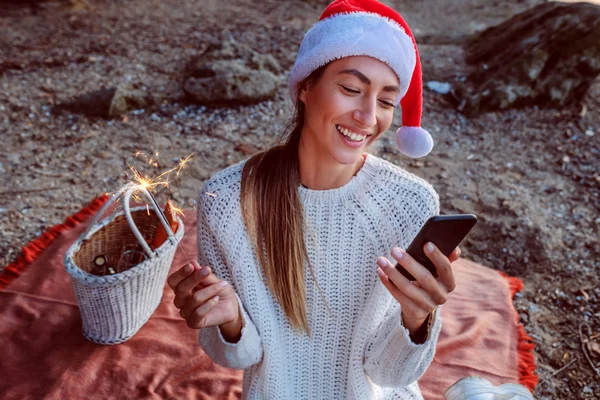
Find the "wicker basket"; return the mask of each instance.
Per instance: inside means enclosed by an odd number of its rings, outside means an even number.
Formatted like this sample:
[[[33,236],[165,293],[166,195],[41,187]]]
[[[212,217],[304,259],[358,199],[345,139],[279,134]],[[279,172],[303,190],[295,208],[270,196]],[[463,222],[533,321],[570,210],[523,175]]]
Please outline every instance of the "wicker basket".
[[[111,198],[99,212],[90,226],[69,249],[65,257],[65,267],[70,276],[81,314],[83,325],[83,335],[92,342],[103,344],[117,344],[128,340],[146,323],[161,301],[164,286],[178,243],[183,236],[184,228],[182,221],[178,218],[178,229],[159,247],[152,252],[147,243],[154,235],[159,224],[162,223],[167,232],[172,232],[162,213],[157,210],[158,206],[147,191],[131,184]],[[101,254],[108,265],[116,265],[123,253],[137,247],[148,257],[133,267],[113,275],[100,276],[90,273],[95,266],[94,259]],[[154,210],[144,207],[130,208],[131,195],[138,190],[148,199]],[[123,194],[123,210],[97,222],[111,204]]]

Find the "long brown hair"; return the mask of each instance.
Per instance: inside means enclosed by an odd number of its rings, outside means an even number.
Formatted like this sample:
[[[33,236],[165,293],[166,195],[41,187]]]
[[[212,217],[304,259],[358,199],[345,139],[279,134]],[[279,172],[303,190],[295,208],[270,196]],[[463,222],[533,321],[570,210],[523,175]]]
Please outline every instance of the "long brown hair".
[[[252,156],[244,165],[241,181],[241,194],[240,198],[244,222],[251,238],[269,288],[278,301],[293,328],[311,335],[306,313],[306,295],[304,277],[304,265],[306,261],[317,287],[322,295],[306,250],[304,235],[304,213],[298,190],[300,183],[300,176],[298,150],[305,117],[305,104],[296,98],[296,111],[279,141],[278,145]],[[316,70],[298,86],[301,88],[318,81],[323,73],[325,65]]]

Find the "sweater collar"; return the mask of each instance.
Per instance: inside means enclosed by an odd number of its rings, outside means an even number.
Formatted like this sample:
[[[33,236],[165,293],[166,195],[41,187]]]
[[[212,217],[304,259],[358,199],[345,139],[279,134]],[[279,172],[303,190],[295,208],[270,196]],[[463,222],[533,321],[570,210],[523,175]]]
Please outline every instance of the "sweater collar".
[[[374,180],[376,169],[374,165],[375,160],[375,156],[365,153],[366,157],[365,162],[356,175],[353,176],[348,183],[338,188],[322,190],[315,190],[307,188],[301,185],[298,188],[299,194],[304,203],[308,203],[328,201],[329,202],[334,201],[338,199],[343,200],[347,199],[356,193],[360,188],[364,188],[364,185]]]

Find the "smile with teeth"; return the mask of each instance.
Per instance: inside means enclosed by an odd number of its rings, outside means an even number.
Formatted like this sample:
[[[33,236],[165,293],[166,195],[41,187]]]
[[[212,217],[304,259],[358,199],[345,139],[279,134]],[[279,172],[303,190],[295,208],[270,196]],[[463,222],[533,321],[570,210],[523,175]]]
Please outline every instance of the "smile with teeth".
[[[340,125],[336,125],[336,129],[349,140],[355,142],[360,142],[366,139],[368,135],[364,135],[360,134],[350,131],[345,128],[341,127]]]

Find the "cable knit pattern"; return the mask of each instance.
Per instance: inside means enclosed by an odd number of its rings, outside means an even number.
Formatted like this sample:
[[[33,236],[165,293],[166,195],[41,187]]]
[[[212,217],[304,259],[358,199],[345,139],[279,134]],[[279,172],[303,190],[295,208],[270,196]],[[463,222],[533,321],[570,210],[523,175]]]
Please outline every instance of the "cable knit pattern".
[[[329,190],[310,190],[302,186],[298,188],[304,209],[306,245],[310,261],[329,308],[325,304],[306,265],[305,270],[308,321],[312,332],[312,337],[294,332],[278,303],[268,290],[265,278],[243,223],[240,204],[240,184],[243,161],[214,175],[200,191],[198,206],[198,255],[200,265],[210,265],[219,277],[231,283],[240,301],[243,323],[241,339],[236,344],[225,342],[217,326],[199,330],[199,344],[216,363],[231,368],[244,369],[243,399],[362,399],[422,399],[417,382],[431,363],[441,327],[441,308],[435,313],[429,335],[424,344],[413,344],[406,328],[402,327],[400,306],[378,279],[376,258],[382,254],[393,260],[389,253],[394,246],[406,248],[429,217],[439,214],[439,199],[433,188],[425,181],[384,160],[368,154],[364,166],[345,186]]]

